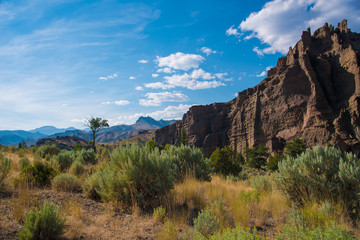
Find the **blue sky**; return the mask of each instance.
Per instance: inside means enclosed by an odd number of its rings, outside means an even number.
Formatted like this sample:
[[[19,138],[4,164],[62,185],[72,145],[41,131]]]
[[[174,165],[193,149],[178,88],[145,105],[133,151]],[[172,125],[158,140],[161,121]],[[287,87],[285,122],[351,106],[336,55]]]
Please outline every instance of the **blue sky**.
[[[214,102],[225,102],[234,98],[236,93],[257,84],[266,77],[266,69],[275,66],[278,58],[300,39],[301,32],[310,26],[314,30],[326,22],[335,25],[344,18],[348,19],[348,25],[354,31],[360,32],[360,2],[349,0],[309,0],[241,1],[237,0],[155,1],[126,1],[36,0],[26,1],[18,0],[6,1],[0,0],[0,129],[31,129],[45,125],[84,128],[82,121],[91,116],[107,118],[111,125],[134,123],[139,116],[150,116],[156,119],[179,119],[193,104],[210,104]]]

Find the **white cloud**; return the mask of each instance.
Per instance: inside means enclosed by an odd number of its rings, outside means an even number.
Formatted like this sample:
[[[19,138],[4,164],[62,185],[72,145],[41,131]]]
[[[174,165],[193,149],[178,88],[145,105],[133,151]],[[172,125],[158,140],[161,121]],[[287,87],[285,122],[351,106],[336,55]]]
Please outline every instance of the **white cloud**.
[[[171,89],[177,87],[181,87],[186,88],[192,90],[202,89],[215,88],[226,85],[220,81],[215,80],[215,78],[222,80],[230,80],[223,77],[227,75],[227,73],[217,73],[213,75],[207,72],[200,68],[193,70],[190,74],[186,73],[179,75],[180,74],[175,74],[171,76],[164,76],[165,82],[156,82],[143,85],[148,88],[159,89],[164,89],[162,90]]]
[[[203,47],[202,46],[201,51],[208,56],[211,54],[217,53],[218,52],[207,47]]]
[[[131,103],[127,100],[117,100],[119,101],[114,101],[114,104],[119,105],[127,105]]]
[[[256,45],[253,49],[254,53],[255,51],[259,57],[260,57],[264,56],[264,54],[262,50],[260,50]]]
[[[145,87],[155,89],[162,89],[164,90],[169,89],[177,87],[176,86],[168,84],[164,84],[163,82],[153,82],[155,83],[150,83],[144,84]]]
[[[163,68],[161,68],[157,70],[157,72],[161,72],[170,74],[174,71],[171,70],[171,68],[167,67]]]
[[[199,68],[200,69],[195,69],[191,74],[191,78],[196,79],[203,78],[201,79],[208,80],[216,78],[209,73],[204,71],[203,69]]]
[[[141,59],[143,60],[139,60],[138,63],[142,63],[143,64],[148,63],[148,60],[147,60]]]
[[[212,81],[198,81],[192,78],[189,74],[186,73],[182,75],[177,75],[167,76],[163,77],[170,86],[175,86],[187,88],[192,90],[205,89],[212,88],[216,88],[220,86],[224,86],[225,84],[219,81],[214,80]]]
[[[135,90],[140,91],[144,90],[142,86],[137,86],[136,85]]]
[[[152,74],[152,77],[155,78],[159,76],[159,74]]]
[[[270,70],[272,66],[269,66],[265,68],[267,69],[263,71],[259,74],[255,76],[257,77],[262,77],[266,76],[268,70]]]
[[[148,98],[146,99],[140,99],[139,104],[143,106],[159,106],[164,102],[182,102],[187,101],[189,100],[188,96],[185,95],[180,92],[178,92],[172,91],[174,92],[169,92],[151,93],[147,93],[145,96]]]
[[[237,28],[232,28],[236,25],[231,26],[229,29],[226,30],[226,35],[228,36],[232,35],[236,36],[240,36],[241,34],[238,30]]]
[[[357,1],[349,0],[337,1],[339,0],[275,0],[266,3],[264,7],[258,12],[254,12],[249,15],[246,20],[242,21],[239,27],[243,32],[248,31],[252,33],[247,37],[254,36],[269,46],[262,49],[257,49],[263,54],[272,54],[278,52],[286,54],[290,46],[293,46],[300,38],[302,31],[310,27],[314,30],[320,27],[326,22],[337,25],[345,16],[352,30],[360,31],[360,9]],[[233,29],[232,32],[237,33]]]
[[[101,102],[101,104],[108,105],[112,104],[119,105],[121,106],[130,104],[131,103],[127,100],[119,100],[117,101],[112,101],[114,102],[109,101]]]
[[[111,79],[118,77],[118,75],[119,74],[115,73],[114,74],[106,76],[107,77],[99,77],[100,80],[104,80]]]
[[[163,119],[166,120],[173,120],[173,119],[177,120],[182,118],[183,114],[187,112],[192,105],[179,104],[178,106],[169,106],[162,110],[156,111],[149,113],[137,113],[130,115],[119,116],[118,118],[120,122],[113,124],[116,125],[126,123],[126,124],[130,124],[132,123],[140,117],[143,116],[149,116],[157,120]]]
[[[163,119],[167,120],[174,119],[181,119],[184,113],[186,113],[192,105],[188,105],[180,104],[177,106],[169,106],[167,107],[163,110],[153,112],[149,114],[148,115],[156,119]]]
[[[130,76],[129,79],[132,80],[136,79],[136,77],[132,76]]]
[[[259,74],[255,76],[257,77],[262,77],[266,75],[266,71],[263,71]]]
[[[200,55],[194,54],[186,54],[181,52],[177,52],[166,57],[161,57],[157,56],[156,63],[157,61],[158,67],[167,67],[175,69],[182,70],[186,71],[192,68],[198,68],[200,63],[205,59],[205,58]]]

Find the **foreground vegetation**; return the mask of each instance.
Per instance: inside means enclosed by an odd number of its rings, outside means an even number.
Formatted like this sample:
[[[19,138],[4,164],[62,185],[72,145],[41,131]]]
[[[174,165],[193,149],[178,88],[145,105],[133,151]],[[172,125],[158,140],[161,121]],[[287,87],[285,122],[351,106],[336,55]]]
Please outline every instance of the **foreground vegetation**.
[[[98,153],[78,147],[71,151],[61,150],[54,146],[29,147],[19,146],[19,148],[1,146],[0,183],[2,190],[13,189],[13,216],[22,227],[18,234],[20,239],[46,239],[49,234],[55,238],[65,233],[67,238],[80,238],[70,224],[65,224],[75,220],[79,222],[84,221],[81,204],[67,203],[66,208],[60,209],[53,203],[40,203],[28,197],[31,191],[44,191],[51,188],[56,192],[85,196],[90,199],[105,203],[113,211],[151,216],[163,226],[156,234],[156,239],[349,239],[359,238],[360,200],[360,162],[356,156],[351,153],[342,153],[332,146],[307,148],[299,138],[287,143],[284,153],[274,153],[270,155],[264,145],[246,149],[244,155],[236,153],[228,146],[216,149],[208,160],[200,149],[188,146],[185,138],[180,146],[162,146],[152,141],[143,146],[135,145],[119,146],[113,149],[106,147],[98,147]]]

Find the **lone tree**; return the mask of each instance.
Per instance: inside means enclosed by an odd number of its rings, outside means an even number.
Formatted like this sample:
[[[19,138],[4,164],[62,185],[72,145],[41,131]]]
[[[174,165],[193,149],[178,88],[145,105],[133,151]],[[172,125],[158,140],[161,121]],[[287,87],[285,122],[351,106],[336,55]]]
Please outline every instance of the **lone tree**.
[[[90,128],[93,134],[93,143],[92,141],[94,152],[96,152],[96,148],[95,143],[96,133],[102,128],[109,127],[108,120],[100,118],[96,118],[92,117],[89,119],[88,119],[85,125]]]

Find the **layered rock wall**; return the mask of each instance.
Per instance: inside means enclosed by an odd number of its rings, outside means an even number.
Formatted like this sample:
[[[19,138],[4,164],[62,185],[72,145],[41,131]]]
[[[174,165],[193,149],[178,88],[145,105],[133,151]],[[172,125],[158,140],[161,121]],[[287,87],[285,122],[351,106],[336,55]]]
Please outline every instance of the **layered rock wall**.
[[[216,103],[204,106],[194,106],[184,115],[183,119],[171,125],[155,131],[155,140],[162,144],[176,144],[179,139],[182,130],[186,131],[190,144],[203,148],[206,154],[210,155],[215,148],[229,145],[238,152],[242,152],[247,147],[252,147],[262,143],[270,147],[272,151],[281,150],[286,142],[296,137],[302,138],[309,146],[331,143],[344,150],[360,153],[360,110],[360,34],[351,32],[347,27],[347,23],[344,19],[337,27],[326,24],[311,35],[310,29],[303,32],[301,39],[288,53],[285,57],[280,58],[276,66],[268,71],[267,77],[256,86],[240,92],[236,98],[226,103]]]

